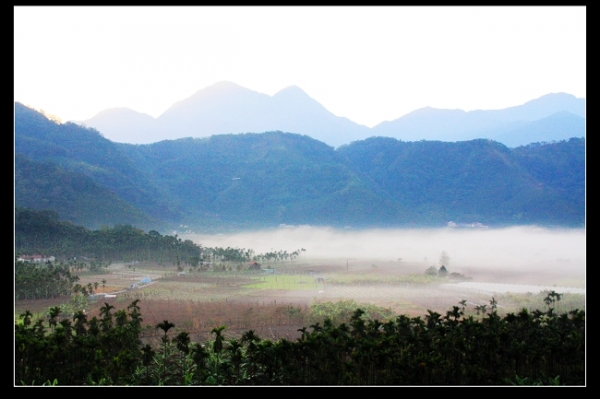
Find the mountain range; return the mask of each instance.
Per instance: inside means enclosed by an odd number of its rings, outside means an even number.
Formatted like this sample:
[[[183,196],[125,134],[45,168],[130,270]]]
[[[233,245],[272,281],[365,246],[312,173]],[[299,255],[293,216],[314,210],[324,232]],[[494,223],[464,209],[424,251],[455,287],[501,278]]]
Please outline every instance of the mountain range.
[[[234,230],[305,224],[351,228],[444,226],[449,223],[497,226],[532,224],[551,226],[585,226],[585,139],[576,137],[551,143],[536,143],[513,148],[489,139],[449,142],[424,140],[409,142],[387,137],[372,137],[335,148],[306,135],[276,131],[254,133],[213,135],[205,138],[184,138],[141,145],[112,142],[97,130],[72,123],[60,124],[21,104],[15,103],[15,206],[54,210],[64,219],[92,228],[118,223],[165,231],[184,225],[198,232]]]
[[[233,83],[224,81],[200,90],[190,97],[176,103],[157,118],[126,108],[116,108],[105,110],[91,118],[77,123],[97,129],[107,138],[115,142],[137,144],[148,144],[163,140],[189,137],[200,138],[218,134],[281,131],[303,134],[335,147],[374,136],[392,137],[404,141],[435,140],[452,142],[486,138],[514,147],[540,141],[553,141],[585,136],[585,100],[566,93],[549,94],[520,105],[500,110],[470,111],[439,109],[428,107],[419,109],[394,120],[383,122],[371,128],[356,123],[347,118],[334,115],[296,85],[286,88],[271,96],[247,89]]]

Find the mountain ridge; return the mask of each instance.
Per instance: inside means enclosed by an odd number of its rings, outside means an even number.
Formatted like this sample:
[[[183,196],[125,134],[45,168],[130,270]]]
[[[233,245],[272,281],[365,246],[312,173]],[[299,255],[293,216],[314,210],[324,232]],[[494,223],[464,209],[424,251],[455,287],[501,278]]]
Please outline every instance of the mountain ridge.
[[[112,141],[135,144],[147,144],[166,139],[189,137],[205,137],[216,134],[262,132],[278,130],[308,135],[335,147],[373,136],[393,137],[405,141],[431,140],[462,141],[477,138],[488,138],[513,146],[524,145],[538,140],[539,132],[534,135],[537,139],[532,139],[522,132],[517,136],[507,134],[524,122],[539,120],[558,112],[566,111],[583,118],[585,117],[585,100],[566,93],[551,93],[529,101],[523,104],[499,110],[477,110],[471,111],[439,109],[430,107],[420,108],[391,121],[384,121],[371,128],[356,123],[348,118],[335,115],[297,86],[289,86],[271,96],[248,89],[229,81],[222,81],[198,91],[189,97],[177,102],[156,118],[148,119],[137,111],[129,112],[129,118],[119,117],[114,113],[99,113],[82,123],[95,128]],[[579,128],[579,137],[585,137],[585,128]],[[566,136],[559,139],[567,139],[573,136]]]
[[[55,164],[66,171],[45,176],[41,173],[31,173],[23,180],[24,161],[15,165],[15,204],[51,205],[63,214],[70,204],[60,202],[61,180],[52,176],[85,176],[91,184],[77,186],[65,185],[71,204],[77,204],[79,215],[97,215],[98,220],[86,219],[86,224],[102,224],[102,217],[94,209],[93,201],[80,199],[92,198],[96,186],[117,196],[123,210],[126,203],[165,226],[187,225],[199,230],[271,228],[281,224],[292,225],[306,224],[337,227],[371,228],[443,226],[449,223],[480,223],[492,226],[523,224],[539,224],[549,226],[585,226],[585,138],[577,138],[545,144],[532,144],[512,149],[498,142],[482,139],[459,142],[427,141],[408,142],[388,137],[372,137],[335,148],[310,136],[279,131],[260,133],[224,134],[201,138],[185,138],[142,145],[115,143],[103,137],[99,131],[70,123],[59,124],[18,103],[15,107],[15,153],[30,160]],[[81,209],[87,203],[92,209]]]

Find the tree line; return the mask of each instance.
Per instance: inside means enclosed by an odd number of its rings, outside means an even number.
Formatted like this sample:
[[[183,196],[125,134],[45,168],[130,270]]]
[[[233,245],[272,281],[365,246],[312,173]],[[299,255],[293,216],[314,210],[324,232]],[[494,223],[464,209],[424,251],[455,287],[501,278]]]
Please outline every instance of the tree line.
[[[37,299],[66,296],[71,294],[74,284],[80,279],[75,275],[71,274],[70,266],[64,265],[54,265],[50,263],[39,266],[38,264],[15,261],[15,300],[28,299]]]
[[[189,240],[183,240],[177,236],[162,235],[154,229],[147,233],[130,225],[116,225],[112,228],[107,227],[96,230],[89,230],[84,227],[60,220],[56,212],[48,210],[37,211],[25,208],[15,208],[15,249],[17,254],[41,254],[52,255],[61,260],[54,263],[28,263],[15,260],[15,299],[37,299],[71,295],[78,290],[75,283],[78,279],[76,272],[86,269],[97,271],[115,261],[153,261],[165,266],[169,264],[177,266],[177,270],[182,271],[185,264],[196,270],[199,266],[204,271],[212,264],[214,269],[232,267],[228,263],[238,263],[238,270],[244,270],[244,263],[252,261],[279,262],[296,259],[306,249],[299,249],[290,253],[286,251],[273,251],[257,255],[253,249],[238,248],[204,247]],[[93,293],[92,289],[87,289],[87,293]]]
[[[161,235],[157,230],[144,231],[130,225],[118,225],[91,230],[60,219],[56,212],[49,210],[38,211],[26,208],[15,208],[15,249],[17,254],[33,254],[38,253],[49,254],[66,259],[76,257],[88,259],[88,263],[109,263],[116,260],[129,261],[153,261],[164,264],[189,265],[193,267],[203,266],[207,263],[224,262],[241,263],[253,261],[262,262],[280,262],[293,260],[307,250],[303,248],[290,252],[286,250],[274,251],[258,254],[252,249],[238,248],[204,247],[189,240],[183,240],[176,235]]]
[[[81,257],[108,262],[114,260],[133,260],[144,261],[149,260],[158,262],[175,264],[179,259],[187,262],[190,257],[200,257],[202,248],[190,240],[183,240],[177,236],[163,235],[154,230],[146,232],[130,225],[116,225],[111,228],[107,226],[93,231],[60,219],[56,212],[48,210],[38,211],[26,208],[15,208],[15,249],[17,254],[37,253],[48,254],[64,258]]]
[[[303,334],[296,340],[271,340],[261,338],[251,329],[238,338],[225,338],[226,325],[212,329],[214,338],[205,342],[192,342],[190,335],[166,319],[154,327],[161,330],[162,339],[154,345],[143,343],[140,337],[142,319],[137,299],[125,309],[117,310],[106,302],[99,315],[89,318],[80,310],[70,319],[58,320],[59,310],[51,311],[47,319],[32,320],[32,315],[27,311],[21,315],[22,322],[15,325],[15,384],[34,385],[50,384],[65,385],[497,385],[542,384],[585,385],[585,312],[580,309],[557,315],[553,306],[561,296],[551,291],[545,300],[549,310],[521,311],[500,316],[493,298],[488,310],[478,309],[478,315],[465,315],[466,300],[443,314],[431,311],[423,317],[398,316],[385,322],[365,318],[363,309],[355,309],[348,323],[335,323],[328,318],[298,330]]]

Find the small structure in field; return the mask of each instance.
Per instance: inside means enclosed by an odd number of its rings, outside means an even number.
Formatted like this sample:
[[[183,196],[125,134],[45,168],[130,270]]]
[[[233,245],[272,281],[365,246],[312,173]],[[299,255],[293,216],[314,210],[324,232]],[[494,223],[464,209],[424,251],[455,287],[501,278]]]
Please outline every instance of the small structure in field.
[[[145,277],[136,283],[130,285],[128,289],[134,289],[149,283],[151,282],[151,279],[147,277]]]
[[[253,261],[248,263],[248,269],[251,270],[261,270],[261,265],[257,262]]]
[[[145,277],[141,279],[137,284],[139,285],[146,284],[151,282],[151,279],[147,277]]]
[[[51,256],[47,257],[42,255],[36,254],[32,255],[22,255],[17,258],[17,261],[19,261],[27,263],[40,263],[53,262],[56,260],[54,256]]]

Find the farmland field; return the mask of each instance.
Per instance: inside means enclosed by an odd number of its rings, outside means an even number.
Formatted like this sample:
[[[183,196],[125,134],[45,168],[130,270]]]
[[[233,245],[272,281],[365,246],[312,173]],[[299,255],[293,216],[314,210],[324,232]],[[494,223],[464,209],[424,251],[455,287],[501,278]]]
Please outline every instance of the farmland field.
[[[146,329],[145,336],[155,337],[158,332],[153,326],[167,319],[199,340],[208,339],[212,328],[227,324],[226,336],[238,337],[251,328],[262,336],[272,338],[295,338],[299,336],[298,329],[313,321],[310,310],[311,304],[327,302],[354,301],[358,304],[378,306],[389,310],[395,314],[424,315],[429,308],[442,313],[466,299],[469,309],[488,303],[493,295],[497,301],[499,312],[517,311],[520,307],[543,308],[541,295],[499,292],[495,293],[469,288],[468,283],[452,282],[439,278],[424,278],[422,264],[404,264],[396,262],[379,262],[375,264],[371,261],[340,262],[330,261],[295,261],[283,263],[275,267],[275,273],[267,275],[254,271],[215,272],[210,270],[179,275],[172,266],[164,268],[151,263],[136,263],[135,273],[124,264],[112,265],[104,274],[80,275],[82,283],[105,280],[105,288],[99,287],[98,292],[114,292],[115,298],[101,298],[91,305],[90,313],[96,315],[104,301],[110,303],[118,309],[126,307],[133,299],[139,299]],[[585,295],[570,294],[563,299],[564,307],[585,309]],[[152,275],[150,283],[129,290],[130,285]],[[17,303],[17,313],[31,302]],[[522,285],[512,285],[517,293]],[[552,287],[559,293],[561,287]]]
[[[461,253],[474,253],[460,248],[449,253],[457,256],[448,267],[449,272],[457,272],[463,279],[425,275],[425,270],[432,265],[439,267],[436,255],[420,256],[395,248],[404,258],[393,258],[384,246],[386,240],[392,241],[388,234],[377,241],[380,256],[371,258],[342,240],[346,238],[321,238],[307,253],[294,261],[266,262],[260,267],[273,269],[271,274],[263,270],[250,270],[247,263],[223,262],[219,268],[210,267],[206,270],[188,268],[180,273],[174,265],[162,265],[151,262],[116,263],[98,272],[80,272],[81,285],[105,281],[94,290],[96,294],[114,294],[111,298],[98,298],[89,309],[90,314],[97,314],[101,305],[106,301],[118,309],[126,307],[132,300],[139,299],[147,337],[157,334],[155,326],[164,320],[172,321],[178,329],[184,329],[197,339],[207,339],[213,327],[227,325],[226,336],[235,337],[250,329],[267,338],[299,337],[298,329],[314,321],[311,305],[331,302],[354,303],[361,306],[375,306],[395,314],[422,316],[430,309],[443,314],[461,301],[466,301],[467,313],[475,314],[475,306],[489,304],[493,296],[501,313],[517,311],[523,307],[545,309],[542,290],[552,290],[564,294],[556,309],[563,311],[575,308],[585,309],[585,250],[580,251],[583,258],[555,251],[547,251],[547,256],[541,256],[543,246],[552,247],[552,243],[543,243],[520,256],[508,250],[508,259],[489,259],[488,253],[500,253],[494,248],[487,249],[485,262],[465,256],[461,259]],[[34,313],[41,312],[61,301],[20,301],[15,304],[16,315],[28,308]],[[192,237],[197,242],[208,242],[212,245],[220,244],[219,240],[228,240],[236,245],[240,237]],[[349,256],[324,256],[324,243],[347,252]],[[270,245],[242,237],[260,250],[269,251],[260,245]],[[281,245],[293,248],[292,241],[301,240],[295,236],[289,243],[281,241]],[[471,241],[479,240],[488,232],[478,232]],[[573,239],[573,233],[569,231],[561,243]],[[583,236],[577,235],[574,242],[579,245]],[[546,240],[556,234],[543,232]],[[150,283],[139,283],[144,278],[149,279]],[[503,249],[509,245],[500,239]],[[571,244],[575,252],[580,248]],[[311,257],[311,249],[317,254]]]

